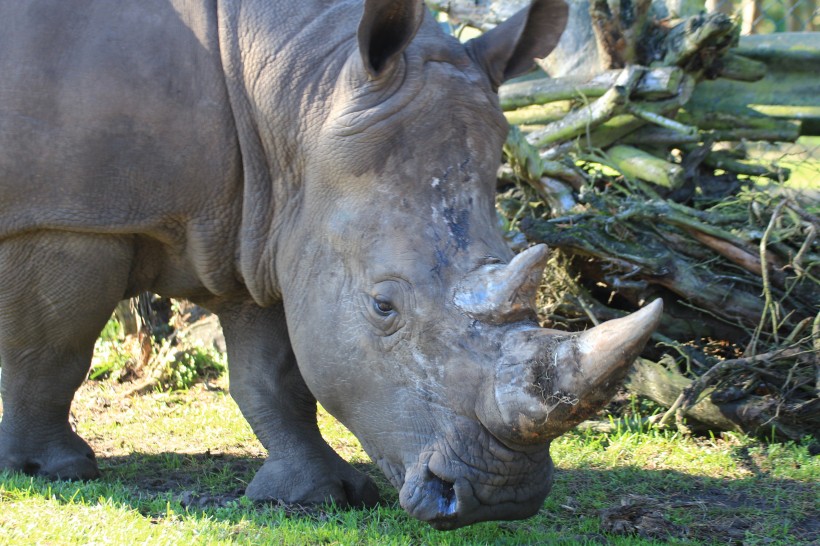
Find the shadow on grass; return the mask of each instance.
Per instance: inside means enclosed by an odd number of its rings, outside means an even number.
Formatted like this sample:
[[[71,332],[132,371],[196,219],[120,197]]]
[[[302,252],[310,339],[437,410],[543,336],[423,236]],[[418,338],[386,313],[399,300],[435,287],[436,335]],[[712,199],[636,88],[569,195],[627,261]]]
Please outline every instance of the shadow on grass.
[[[817,510],[817,484],[773,478],[760,474],[748,478],[731,480],[686,474],[676,471],[624,467],[610,470],[588,469],[556,469],[554,488],[538,515],[528,520],[495,524],[483,530],[498,534],[504,543],[534,543],[551,536],[567,537],[569,543],[619,543],[632,536],[637,543],[660,541],[733,544],[752,543],[810,544],[820,540],[820,517]],[[102,457],[99,461],[103,477],[96,482],[53,483],[12,474],[0,474],[1,491],[10,492],[17,488],[64,503],[96,504],[106,499],[151,518],[162,517],[170,509],[187,517],[221,520],[233,524],[249,520],[268,526],[284,520],[296,521],[308,528],[335,522],[346,525],[353,521],[358,529],[377,524],[384,527],[386,519],[404,530],[421,528],[400,510],[396,493],[372,462],[353,465],[376,480],[384,497],[378,510],[346,510],[331,506],[304,507],[277,503],[256,506],[243,497],[244,489],[263,459],[205,452],[190,454],[168,453],[152,454],[136,453],[120,457]],[[452,533],[467,540],[471,531],[466,529]]]
[[[264,458],[239,456],[219,453],[183,453],[169,452],[157,454],[147,454],[136,452],[126,456],[98,458],[103,480],[119,480],[125,485],[131,485],[141,492],[150,494],[189,493],[194,495],[196,506],[223,505],[242,496],[247,485],[264,462]],[[354,462],[351,466],[371,477],[379,487],[383,502],[394,503],[399,499],[397,494],[374,463]]]

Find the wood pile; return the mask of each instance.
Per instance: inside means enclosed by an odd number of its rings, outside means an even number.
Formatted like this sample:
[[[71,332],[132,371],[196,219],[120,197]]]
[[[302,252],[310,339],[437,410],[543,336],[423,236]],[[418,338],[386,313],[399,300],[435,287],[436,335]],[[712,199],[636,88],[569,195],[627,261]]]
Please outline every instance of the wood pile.
[[[820,175],[803,195],[784,188],[790,172],[773,164],[750,160],[746,153],[753,142],[794,142],[802,134],[817,134],[820,58],[820,35],[759,37],[740,43],[737,23],[721,13],[701,13],[678,19],[653,17],[649,0],[626,2],[590,0],[588,18],[599,62],[606,69],[589,79],[535,77],[501,86],[500,100],[512,127],[505,149],[506,162],[499,173],[498,210],[512,244],[522,246],[542,241],[554,250],[541,298],[543,325],[577,330],[630,312],[659,297],[665,301],[665,318],[630,380],[628,390],[669,408],[655,420],[684,429],[737,430],[768,437],[796,438],[820,434],[820,202]],[[502,2],[450,2],[428,2],[453,23],[485,28],[491,26]]]

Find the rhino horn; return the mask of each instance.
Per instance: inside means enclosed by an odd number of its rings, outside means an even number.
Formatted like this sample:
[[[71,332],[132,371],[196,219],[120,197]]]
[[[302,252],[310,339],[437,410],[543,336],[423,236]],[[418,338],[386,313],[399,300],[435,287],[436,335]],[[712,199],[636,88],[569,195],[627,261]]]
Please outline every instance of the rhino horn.
[[[509,333],[502,349],[503,359],[497,366],[491,387],[485,389],[477,404],[477,416],[488,430],[507,445],[523,445],[542,444],[564,433],[602,408],[615,393],[621,381],[659,323],[662,315],[662,303],[659,299],[629,316],[609,321],[576,335],[541,328],[520,328]]]
[[[460,310],[472,318],[491,324],[503,324],[533,318],[535,314],[535,300],[548,256],[547,245],[540,244],[530,248],[519,254],[508,264],[494,264],[486,265],[469,274],[456,289],[454,303]]]

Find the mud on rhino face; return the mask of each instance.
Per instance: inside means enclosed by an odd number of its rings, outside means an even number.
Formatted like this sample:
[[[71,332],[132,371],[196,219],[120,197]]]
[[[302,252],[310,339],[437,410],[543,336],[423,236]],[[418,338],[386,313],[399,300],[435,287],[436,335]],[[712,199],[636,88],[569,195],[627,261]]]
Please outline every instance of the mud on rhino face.
[[[507,128],[494,95],[500,82],[529,68],[533,58],[545,56],[557,41],[566,19],[566,8],[560,0],[538,1],[496,29],[463,45],[443,35],[420,2],[367,2],[358,37],[359,52],[345,64],[318,142],[308,159],[303,208],[312,212],[303,231],[312,234],[308,241],[300,240],[298,271],[308,271],[283,288],[289,331],[302,375],[316,398],[360,439],[365,449],[399,491],[401,504],[411,515],[444,530],[483,520],[525,518],[538,511],[553,482],[549,442],[604,405],[653,329],[660,309],[656,306],[577,336],[538,328],[533,308],[535,293],[546,262],[546,248],[538,245],[513,258],[496,227],[494,207],[495,174]],[[288,293],[309,294],[289,299]]]

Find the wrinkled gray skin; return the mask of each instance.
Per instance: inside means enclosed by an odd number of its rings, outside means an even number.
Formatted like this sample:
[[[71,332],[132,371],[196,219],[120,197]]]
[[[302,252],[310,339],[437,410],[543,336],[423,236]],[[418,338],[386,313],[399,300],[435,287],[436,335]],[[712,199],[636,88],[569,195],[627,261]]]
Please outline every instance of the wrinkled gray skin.
[[[527,517],[539,509],[553,478],[548,442],[605,403],[657,320],[659,306],[577,337],[537,328],[531,302],[547,253],[541,246],[513,258],[494,226],[494,175],[506,129],[494,92],[502,80],[520,73],[555,46],[567,14],[560,0],[542,0],[467,47],[442,34],[419,0],[318,1],[32,0],[0,2],[0,351],[4,412],[0,426],[0,468],[59,478],[84,479],[99,476],[92,449],[68,426],[69,403],[87,372],[95,338],[119,300],[144,290],[190,299],[219,314],[229,351],[231,392],[270,455],[246,490],[251,499],[372,505],[379,497],[372,482],[337,456],[321,438],[315,420],[316,399],[354,432],[400,493],[401,505],[412,515],[444,530],[483,520]]]

